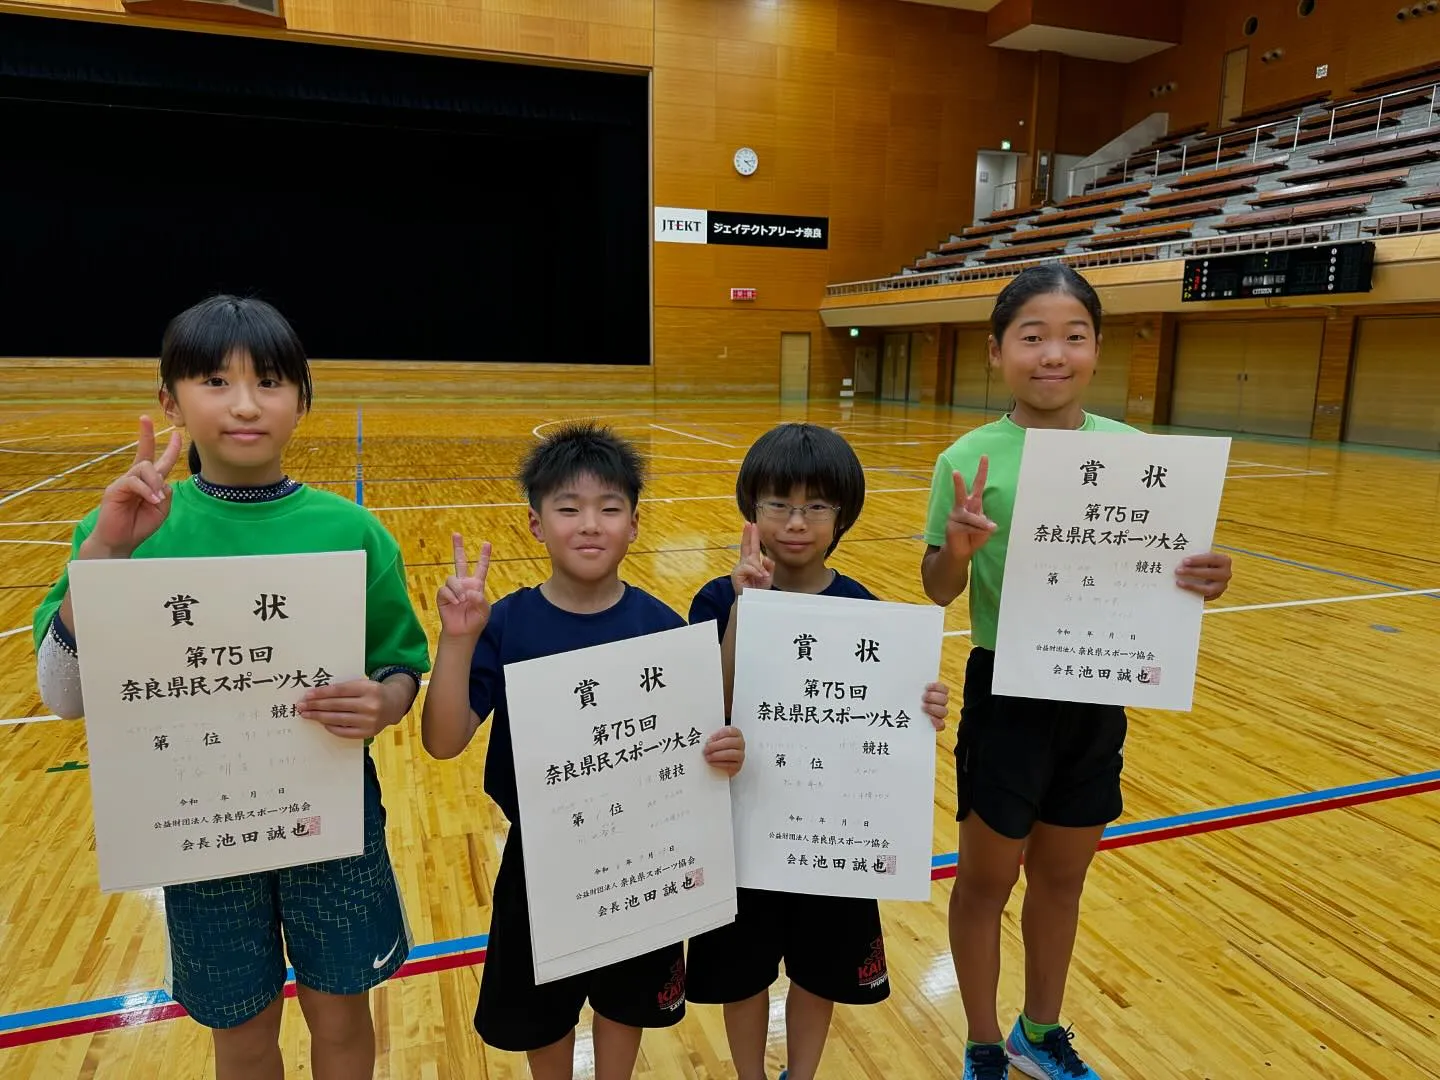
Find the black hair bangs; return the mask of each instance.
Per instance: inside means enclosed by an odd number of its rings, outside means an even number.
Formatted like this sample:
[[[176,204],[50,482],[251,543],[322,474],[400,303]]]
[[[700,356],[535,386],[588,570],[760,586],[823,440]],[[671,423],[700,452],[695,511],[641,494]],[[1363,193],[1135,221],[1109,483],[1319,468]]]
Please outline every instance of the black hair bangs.
[[[865,496],[865,473],[853,449],[843,437],[831,429],[808,423],[789,423],[778,426],[760,437],[750,448],[741,466],[736,484],[737,505],[747,521],[755,521],[757,504],[763,495],[772,494],[785,499],[795,487],[802,487],[808,495],[830,501],[840,507],[836,520],[835,543],[857,520],[863,508]]]
[[[1086,310],[1096,334],[1100,334],[1103,317],[1102,304],[1096,291],[1085,277],[1068,265],[1058,262],[1048,262],[1027,268],[1010,281],[997,297],[991,316],[991,331],[996,344],[1002,342],[1005,334],[1023,306],[1036,296],[1057,293],[1073,296]]]
[[[248,356],[258,377],[291,383],[299,388],[301,405],[308,411],[313,402],[313,385],[309,363],[302,344],[293,327],[275,307],[259,299],[218,295],[193,306],[171,320],[163,338],[160,360],[161,383],[171,391],[179,380],[208,377],[224,370],[231,357],[240,352]]]
[[[646,477],[644,461],[634,445],[617,435],[609,428],[586,421],[564,424],[531,448],[522,461],[518,480],[524,496],[532,509],[538,511],[544,499],[581,477],[593,477],[603,486],[623,493],[629,501],[632,511],[637,508]]]

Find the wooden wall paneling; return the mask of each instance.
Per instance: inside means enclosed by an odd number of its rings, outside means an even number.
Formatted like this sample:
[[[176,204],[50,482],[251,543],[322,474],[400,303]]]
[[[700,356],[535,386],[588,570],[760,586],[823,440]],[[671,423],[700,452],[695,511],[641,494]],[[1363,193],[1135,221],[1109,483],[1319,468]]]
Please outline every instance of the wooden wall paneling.
[[[1395,20],[1395,12],[1402,4],[1372,4],[1359,0],[1342,0],[1337,13],[1336,42],[1343,42],[1345,50],[1344,79],[1346,88],[1389,73],[1434,62],[1440,55],[1440,19],[1427,15],[1418,19]],[[1317,4],[1317,16],[1323,5]]]
[[[810,373],[810,401],[838,401],[844,378],[855,379],[855,342],[849,338],[848,330],[823,327],[817,316],[813,325]]]
[[[1440,18],[1395,19],[1395,11],[1410,4],[1383,4],[1370,0],[1321,0],[1309,17],[1300,18],[1295,0],[1214,0],[1208,3],[1186,2],[1180,45],[1130,65],[1123,121],[1128,126],[1163,107],[1175,128],[1195,123],[1213,124],[1220,91],[1221,62],[1225,51],[1249,45],[1245,105],[1248,110],[1297,97],[1317,89],[1332,89],[1336,98],[1345,98],[1352,86],[1378,76],[1433,61],[1440,52]],[[1178,85],[1175,92],[1158,102],[1148,96],[1150,87],[1174,80]],[[1251,38],[1243,34],[1244,21],[1252,15],[1258,20],[1258,30]],[[1262,63],[1260,57],[1278,47],[1285,55],[1270,64]],[[1315,79],[1316,65],[1329,64],[1327,79]]]
[[[1150,0],[1031,0],[1033,22],[1046,26],[1065,28],[1093,33],[1140,38],[1158,41],[1178,41],[1181,28],[1180,10],[1184,5],[1178,2],[1157,4]]]
[[[339,397],[374,395],[376,385],[384,381],[386,402],[397,403],[413,399],[500,402],[508,401],[592,403],[596,401],[648,401],[654,393],[654,370],[648,365],[615,365],[548,363],[478,363],[415,361],[375,361],[311,358],[316,380],[328,395]],[[0,380],[7,398],[54,398],[57,388],[82,377],[88,392],[98,399],[120,396],[121,390],[155,378],[156,359],[16,359],[0,358]],[[153,394],[136,400],[139,407],[153,407]],[[317,410],[328,404],[317,391]]]
[[[796,0],[778,5],[751,0],[657,0],[655,15],[655,195],[657,204],[829,216],[832,247],[825,253],[662,244],[655,251],[657,339],[665,332],[660,312],[667,307],[710,307],[734,313],[734,335],[723,318],[699,320],[678,314],[673,321],[696,335],[720,335],[692,342],[701,355],[717,355],[735,335],[746,339],[755,309],[791,309],[812,318],[828,282],[891,272],[970,219],[974,154],[982,144],[973,119],[996,110],[961,108],[975,89],[956,77],[955,53],[985,52],[982,17],[886,0]],[[756,175],[744,179],[733,172],[730,158],[740,145],[753,146],[761,161]],[[727,295],[730,286],[752,286],[760,290],[756,304],[732,309]],[[690,384],[693,371],[657,372],[657,386]],[[677,353],[657,349],[657,365],[674,363]],[[1010,93],[1014,78],[983,94]]]
[[[1050,183],[1041,179],[1041,157],[1045,158],[1052,169],[1056,150],[1062,91],[1062,58],[1059,53],[1048,51],[1037,52],[1030,110],[1030,123],[1032,146],[1027,176],[1030,182],[1028,205],[1038,205],[1048,196]],[[1027,205],[1018,201],[1018,189],[1016,206]]]
[[[285,8],[289,34],[496,53],[579,62],[648,67],[652,63],[653,25],[651,0],[592,0],[556,4],[556,0],[450,0],[444,5],[412,0],[287,0]],[[120,0],[6,0],[0,7],[13,11],[37,10],[42,14],[66,12],[126,16]],[[203,27],[204,21],[155,18],[147,15],[124,18],[141,25]],[[276,36],[277,31],[265,30],[266,36]],[[217,17],[214,28],[224,28]]]
[[[1153,318],[1150,324],[1153,340],[1159,343],[1154,346],[1154,388],[1151,400],[1153,404],[1153,424],[1171,424],[1171,416],[1179,326],[1178,318],[1174,314],[1166,313]],[[1132,403],[1136,400],[1132,393]]]
[[[937,402],[939,380],[941,337],[939,325],[928,325],[916,329],[911,338],[911,363],[910,367],[911,399],[930,404]]]
[[[1314,420],[1316,393],[1324,320],[1317,318],[1272,318],[1236,325],[1244,327],[1244,379],[1241,384],[1241,411],[1239,431],[1303,438],[1309,437]]]
[[[955,328],[954,359],[951,382],[951,406],[978,410],[986,407],[991,376],[988,354],[989,329],[982,327],[962,326]]]
[[[952,405],[953,382],[956,359],[955,353],[957,328],[950,325],[940,327],[939,363],[937,367],[935,401],[937,405]]]
[[[1353,313],[1339,310],[1330,313],[1325,321],[1319,361],[1314,412],[1310,437],[1317,440],[1335,442],[1341,439],[1351,373],[1351,364],[1357,321]]]
[[[1167,314],[1140,315],[1134,320],[1127,372],[1127,399],[1124,419],[1130,423],[1163,425],[1169,422],[1177,329],[1175,316]],[[1107,331],[1101,350],[1101,362],[1106,364],[1111,332]]]
[[[1440,367],[1433,362],[1433,343],[1440,334],[1440,316],[1363,318],[1358,321],[1354,351],[1354,372],[1345,427],[1345,441],[1440,452]]]
[[[1243,373],[1247,323],[1226,322],[1186,322],[1180,326],[1177,341],[1171,423],[1183,427],[1238,430],[1240,417],[1240,377]]]
[[[813,399],[837,400],[841,378],[849,375],[833,335],[820,322],[817,311],[760,309],[733,311],[724,308],[669,306],[655,309],[655,392],[658,397],[772,400],[778,396],[781,332],[811,333],[811,395]]]
[[[1105,322],[1098,364],[1085,398],[1085,406],[1088,411],[1117,419],[1124,420],[1128,412],[1129,373],[1135,341],[1136,325],[1134,321]]]
[[[1063,56],[1060,61],[1058,114],[1054,150],[1060,154],[1088,156],[1124,131],[1125,98],[1129,79],[1128,65]]]

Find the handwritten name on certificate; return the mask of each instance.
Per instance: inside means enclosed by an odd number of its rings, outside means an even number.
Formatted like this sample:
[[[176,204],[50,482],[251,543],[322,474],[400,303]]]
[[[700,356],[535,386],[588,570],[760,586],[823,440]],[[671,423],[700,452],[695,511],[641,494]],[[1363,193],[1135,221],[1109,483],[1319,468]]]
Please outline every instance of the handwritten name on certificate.
[[[720,658],[713,627],[701,624],[507,665],[505,675],[510,711],[536,980],[539,984],[643,954],[733,921],[737,910],[728,778],[703,760],[704,741],[724,724]]]
[[[993,689],[996,694],[1183,711],[1192,707],[1204,599],[1178,587],[1174,572],[1184,557],[1211,549],[1230,446],[1229,438],[1031,430],[1026,435],[1011,528],[1000,605]]]
[[[191,559],[78,560],[69,563],[86,719],[100,884],[103,892],[133,890],[251,873],[358,854],[363,850],[363,746],[299,716],[296,706],[308,687],[363,677],[366,556],[359,552]]]
[[[925,687],[938,676],[943,630],[942,608],[750,590],[740,600],[732,722],[743,731],[747,744],[747,763],[731,784],[738,879],[742,887],[798,893],[900,900],[929,900],[934,812],[935,733],[921,706]]]

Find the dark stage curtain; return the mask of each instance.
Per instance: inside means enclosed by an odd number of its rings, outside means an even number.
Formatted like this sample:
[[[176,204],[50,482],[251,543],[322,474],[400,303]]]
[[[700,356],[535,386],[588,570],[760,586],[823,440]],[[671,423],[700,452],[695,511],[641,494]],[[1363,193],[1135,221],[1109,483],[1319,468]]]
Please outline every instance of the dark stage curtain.
[[[315,357],[631,363],[649,360],[648,87],[645,75],[600,73],[0,14],[0,132],[6,166],[0,173],[0,355],[153,356],[167,318],[212,291],[262,295],[282,307]]]

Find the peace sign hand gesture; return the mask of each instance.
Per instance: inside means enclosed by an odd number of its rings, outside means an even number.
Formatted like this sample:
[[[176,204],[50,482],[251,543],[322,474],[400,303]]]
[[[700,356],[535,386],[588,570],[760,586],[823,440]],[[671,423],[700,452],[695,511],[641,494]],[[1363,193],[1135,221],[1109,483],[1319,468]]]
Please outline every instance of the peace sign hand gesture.
[[[959,471],[952,473],[955,498],[945,527],[946,545],[954,557],[968,561],[990,538],[997,526],[985,515],[983,509],[983,495],[988,475],[988,456],[981,456],[973,484],[973,492],[968,490]]]
[[[452,534],[454,554],[454,572],[438,590],[437,601],[442,627],[442,636],[472,642],[479,638],[488,623],[491,606],[485,594],[486,583],[492,550],[490,542],[483,543],[474,575],[470,573],[463,537],[458,532]]]
[[[730,576],[737,598],[746,588],[769,590],[773,585],[774,561],[763,553],[757,525],[748,522],[744,527],[740,547],[740,560]]]
[[[129,470],[109,485],[104,491],[95,528],[85,542],[94,557],[128,558],[138,546],[156,532],[168,517],[171,501],[167,479],[180,455],[182,439],[178,429],[172,430],[168,444],[159,459],[155,460],[155,427],[147,415],[139,420],[139,432],[134,460]]]

